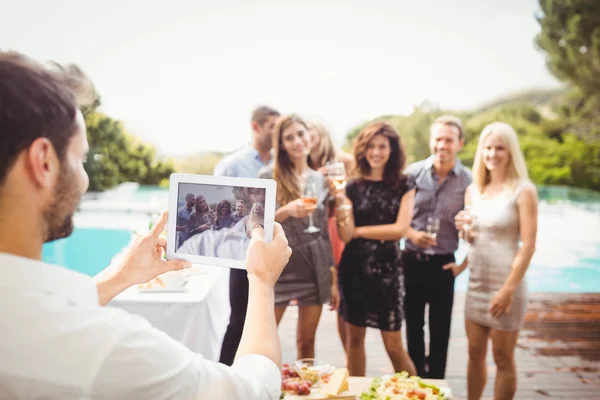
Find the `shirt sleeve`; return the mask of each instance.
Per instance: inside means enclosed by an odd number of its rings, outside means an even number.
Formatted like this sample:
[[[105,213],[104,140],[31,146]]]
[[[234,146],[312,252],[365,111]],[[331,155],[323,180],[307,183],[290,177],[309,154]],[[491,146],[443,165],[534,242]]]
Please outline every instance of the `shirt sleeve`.
[[[233,173],[232,168],[232,164],[228,162],[227,158],[225,158],[219,162],[215,167],[213,173],[213,175],[218,176],[235,176]]]
[[[266,357],[259,355],[250,355],[240,358],[231,367],[204,359],[201,355],[194,353],[161,331],[152,328],[146,320],[123,312],[119,317],[111,319],[110,323],[117,325],[114,330],[120,333],[101,363],[92,385],[90,396],[95,399],[167,399],[180,400],[205,399],[256,400],[263,399],[274,400],[279,399],[281,388],[281,374],[275,363]]]

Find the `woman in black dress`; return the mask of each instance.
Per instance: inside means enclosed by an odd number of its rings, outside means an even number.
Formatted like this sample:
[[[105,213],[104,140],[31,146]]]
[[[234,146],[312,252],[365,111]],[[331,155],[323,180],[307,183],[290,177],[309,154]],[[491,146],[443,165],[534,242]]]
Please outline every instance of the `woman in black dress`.
[[[230,202],[226,200],[222,200],[217,206],[216,219],[215,224],[213,228],[215,230],[219,230],[225,228],[231,228],[235,223],[232,214],[231,206]]]
[[[347,323],[346,342],[349,374],[353,376],[364,376],[366,367],[364,340],[367,327],[380,329],[387,353],[396,372],[405,371],[415,375],[415,367],[403,346],[400,331],[404,317],[403,307],[404,287],[399,242],[409,228],[412,218],[415,189],[403,173],[406,157],[398,135],[390,125],[379,122],[368,125],[359,134],[353,147],[359,177],[349,182],[345,190],[336,194],[336,220],[339,236],[346,244],[341,259],[338,279],[341,295],[340,313]]]

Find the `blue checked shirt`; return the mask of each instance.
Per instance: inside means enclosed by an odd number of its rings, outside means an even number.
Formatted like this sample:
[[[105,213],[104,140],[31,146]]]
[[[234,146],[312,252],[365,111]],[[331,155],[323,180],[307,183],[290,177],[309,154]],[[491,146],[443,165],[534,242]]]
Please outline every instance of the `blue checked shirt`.
[[[440,218],[440,228],[437,235],[437,246],[432,249],[437,254],[449,254],[454,253],[458,246],[458,233],[455,227],[454,218],[458,212],[464,208],[464,197],[466,189],[472,181],[471,171],[467,168],[457,159],[454,167],[442,184],[440,185],[433,167],[433,155],[426,159],[412,164],[407,168],[406,172],[410,179],[415,182],[416,192],[412,224],[412,228],[418,231],[425,231],[428,217]],[[405,248],[412,251],[422,251],[407,239]]]

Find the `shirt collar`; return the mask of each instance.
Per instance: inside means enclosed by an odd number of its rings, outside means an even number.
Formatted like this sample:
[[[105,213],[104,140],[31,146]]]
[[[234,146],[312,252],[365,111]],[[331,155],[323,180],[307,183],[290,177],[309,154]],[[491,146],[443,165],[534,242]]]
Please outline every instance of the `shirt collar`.
[[[23,292],[41,292],[67,298],[73,303],[88,306],[98,306],[98,297],[96,285],[93,279],[86,275],[58,266],[47,264],[39,261],[5,253],[0,253],[0,289],[12,289]]]
[[[458,176],[463,165],[459,158],[457,157],[453,168],[452,171],[454,174]],[[430,156],[425,160],[424,167],[431,170],[433,167],[434,155]]]

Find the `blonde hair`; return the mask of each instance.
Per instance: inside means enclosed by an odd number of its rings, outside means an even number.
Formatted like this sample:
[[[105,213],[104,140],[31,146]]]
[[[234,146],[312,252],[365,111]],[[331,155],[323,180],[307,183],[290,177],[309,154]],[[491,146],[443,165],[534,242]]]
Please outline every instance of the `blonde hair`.
[[[529,181],[528,174],[524,157],[520,148],[519,141],[517,134],[511,125],[503,122],[493,122],[485,127],[480,135],[473,167],[473,182],[476,187],[481,193],[490,181],[490,174],[483,161],[484,141],[491,135],[497,135],[507,147],[509,151],[510,159],[507,168],[507,180],[506,185],[511,191],[515,191],[522,183]]]
[[[336,150],[329,131],[325,124],[321,121],[314,119],[312,119],[307,121],[310,127],[314,128],[319,136],[320,139],[318,147],[316,151],[317,155],[313,158],[312,151],[309,157],[313,164],[313,168],[317,169],[323,167],[329,162],[334,162],[337,158]]]
[[[251,231],[258,225],[264,228],[264,207],[261,203],[256,202],[253,205],[249,214],[248,218],[246,222],[247,230]]]

